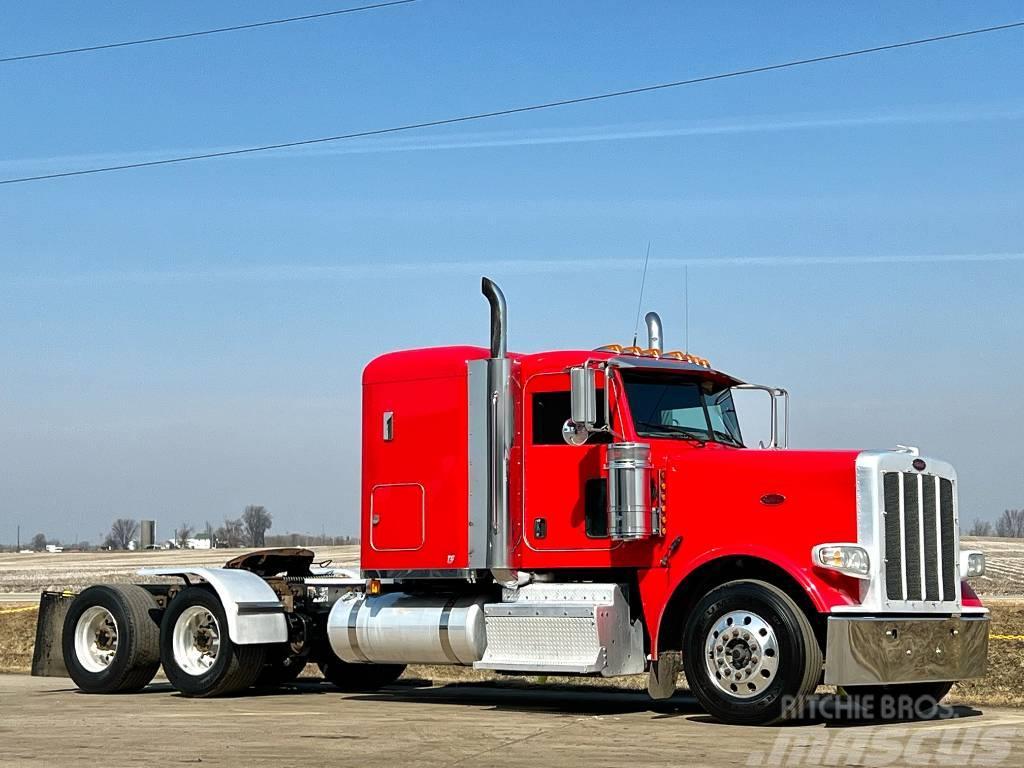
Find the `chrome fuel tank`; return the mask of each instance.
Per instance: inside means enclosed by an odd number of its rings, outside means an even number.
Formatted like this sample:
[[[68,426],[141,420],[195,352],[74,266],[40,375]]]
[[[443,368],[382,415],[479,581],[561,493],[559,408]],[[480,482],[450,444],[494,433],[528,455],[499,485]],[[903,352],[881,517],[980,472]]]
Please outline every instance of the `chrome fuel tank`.
[[[482,658],[486,647],[483,604],[488,601],[486,597],[469,595],[427,596],[392,593],[371,596],[353,593],[335,602],[329,615],[327,627],[328,639],[335,654],[346,663],[411,663],[471,665]]]

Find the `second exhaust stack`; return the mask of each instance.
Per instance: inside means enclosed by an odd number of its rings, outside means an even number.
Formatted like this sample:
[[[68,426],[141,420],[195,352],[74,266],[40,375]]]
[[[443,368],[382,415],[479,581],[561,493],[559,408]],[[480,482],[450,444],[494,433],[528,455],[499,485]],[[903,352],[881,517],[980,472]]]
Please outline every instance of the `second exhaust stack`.
[[[645,316],[645,321],[648,332],[648,341],[647,348],[656,350],[660,353],[662,350],[662,325],[660,317],[656,312],[648,312]]]

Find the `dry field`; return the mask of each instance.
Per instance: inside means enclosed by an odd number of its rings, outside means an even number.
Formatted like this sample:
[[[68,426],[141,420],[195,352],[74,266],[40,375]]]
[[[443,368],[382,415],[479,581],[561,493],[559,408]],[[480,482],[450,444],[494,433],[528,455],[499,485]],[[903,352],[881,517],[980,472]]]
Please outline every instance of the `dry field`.
[[[0,554],[0,597],[5,593],[36,593],[46,590],[79,589],[90,584],[141,581],[135,574],[138,569],[144,567],[160,567],[180,565],[219,566],[250,549],[217,549],[213,550],[171,550],[163,551],[67,553]],[[358,545],[316,548],[318,563],[330,559],[335,567],[358,568]]]
[[[24,593],[37,593],[44,590],[78,589],[94,583],[139,581],[135,573],[138,568],[183,565],[218,566],[248,549],[218,549],[214,550],[186,550],[127,552],[0,554],[0,601],[6,593],[18,593],[19,600]],[[1024,597],[1024,540],[989,538],[983,539],[964,537],[963,547],[986,551],[988,574],[972,582],[981,595]],[[358,568],[358,546],[316,548],[318,561],[331,560],[334,565],[346,568]]]
[[[217,550],[212,551],[190,551],[0,555],[0,597],[7,591],[8,598],[36,602],[34,594],[43,589],[76,589],[92,583],[133,581],[138,567],[182,564],[219,565],[242,551]],[[988,576],[973,583],[980,594],[989,596],[993,620],[992,635],[1024,637],[1024,542],[1002,539],[965,539],[964,547],[985,550],[988,556]],[[990,642],[989,674],[984,680],[965,682],[956,686],[950,698],[957,703],[1024,706],[1024,640],[997,638]],[[0,602],[0,672],[26,672],[30,668],[36,615],[31,605]],[[444,682],[494,680],[496,675],[458,668],[417,666],[409,668],[406,677]],[[582,685],[634,689],[645,687],[646,679],[642,677],[608,680],[552,677],[539,678],[548,684]],[[319,560],[331,559],[335,565],[350,568],[358,567],[358,547],[337,547],[317,550]],[[538,678],[516,678],[501,676],[502,685],[515,687],[536,684]]]
[[[977,549],[986,553],[986,575],[971,582],[981,595],[1024,596],[1024,540],[1019,539],[963,537],[962,544],[963,549]]]

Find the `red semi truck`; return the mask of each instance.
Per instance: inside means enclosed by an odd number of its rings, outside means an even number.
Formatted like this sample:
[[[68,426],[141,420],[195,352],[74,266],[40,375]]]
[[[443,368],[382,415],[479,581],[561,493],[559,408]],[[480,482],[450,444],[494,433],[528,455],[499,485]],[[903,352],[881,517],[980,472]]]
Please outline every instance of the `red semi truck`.
[[[87,692],[127,691],[146,686],[161,664],[172,685],[188,696],[211,696],[286,681],[313,662],[341,689],[371,689],[393,682],[408,664],[454,664],[503,673],[614,676],[647,673],[652,697],[670,697],[682,666],[691,692],[712,715],[733,723],[770,723],[794,713],[819,684],[838,685],[851,694],[887,693],[940,699],[955,681],[985,673],[989,619],[966,579],[984,572],[984,555],[960,550],[956,473],[949,464],[904,447],[886,451],[788,451],[788,395],[781,389],[748,385],[689,353],[662,351],[660,319],[648,313],[648,345],[520,354],[506,350],[506,304],[499,287],[485,277],[481,287],[490,304],[490,344],[399,351],[376,358],[363,371],[361,574],[340,573],[302,549],[257,551],[217,568],[147,569],[168,584],[94,585],[72,599],[63,622],[62,659],[75,683]],[[747,447],[736,414],[732,392],[745,388],[763,389],[771,406],[772,435],[768,445]]]

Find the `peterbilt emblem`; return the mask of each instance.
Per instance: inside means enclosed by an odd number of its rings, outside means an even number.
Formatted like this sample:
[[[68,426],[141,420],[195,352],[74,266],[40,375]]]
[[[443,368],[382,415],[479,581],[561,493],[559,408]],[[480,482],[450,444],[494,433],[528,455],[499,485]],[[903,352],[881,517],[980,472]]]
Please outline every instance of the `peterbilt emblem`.
[[[769,505],[777,505],[782,504],[785,500],[785,496],[777,493],[770,493],[762,496],[760,500],[762,504]]]
[[[924,471],[926,468],[926,463],[923,459],[919,458],[915,458],[912,462],[913,468],[918,471]]]

